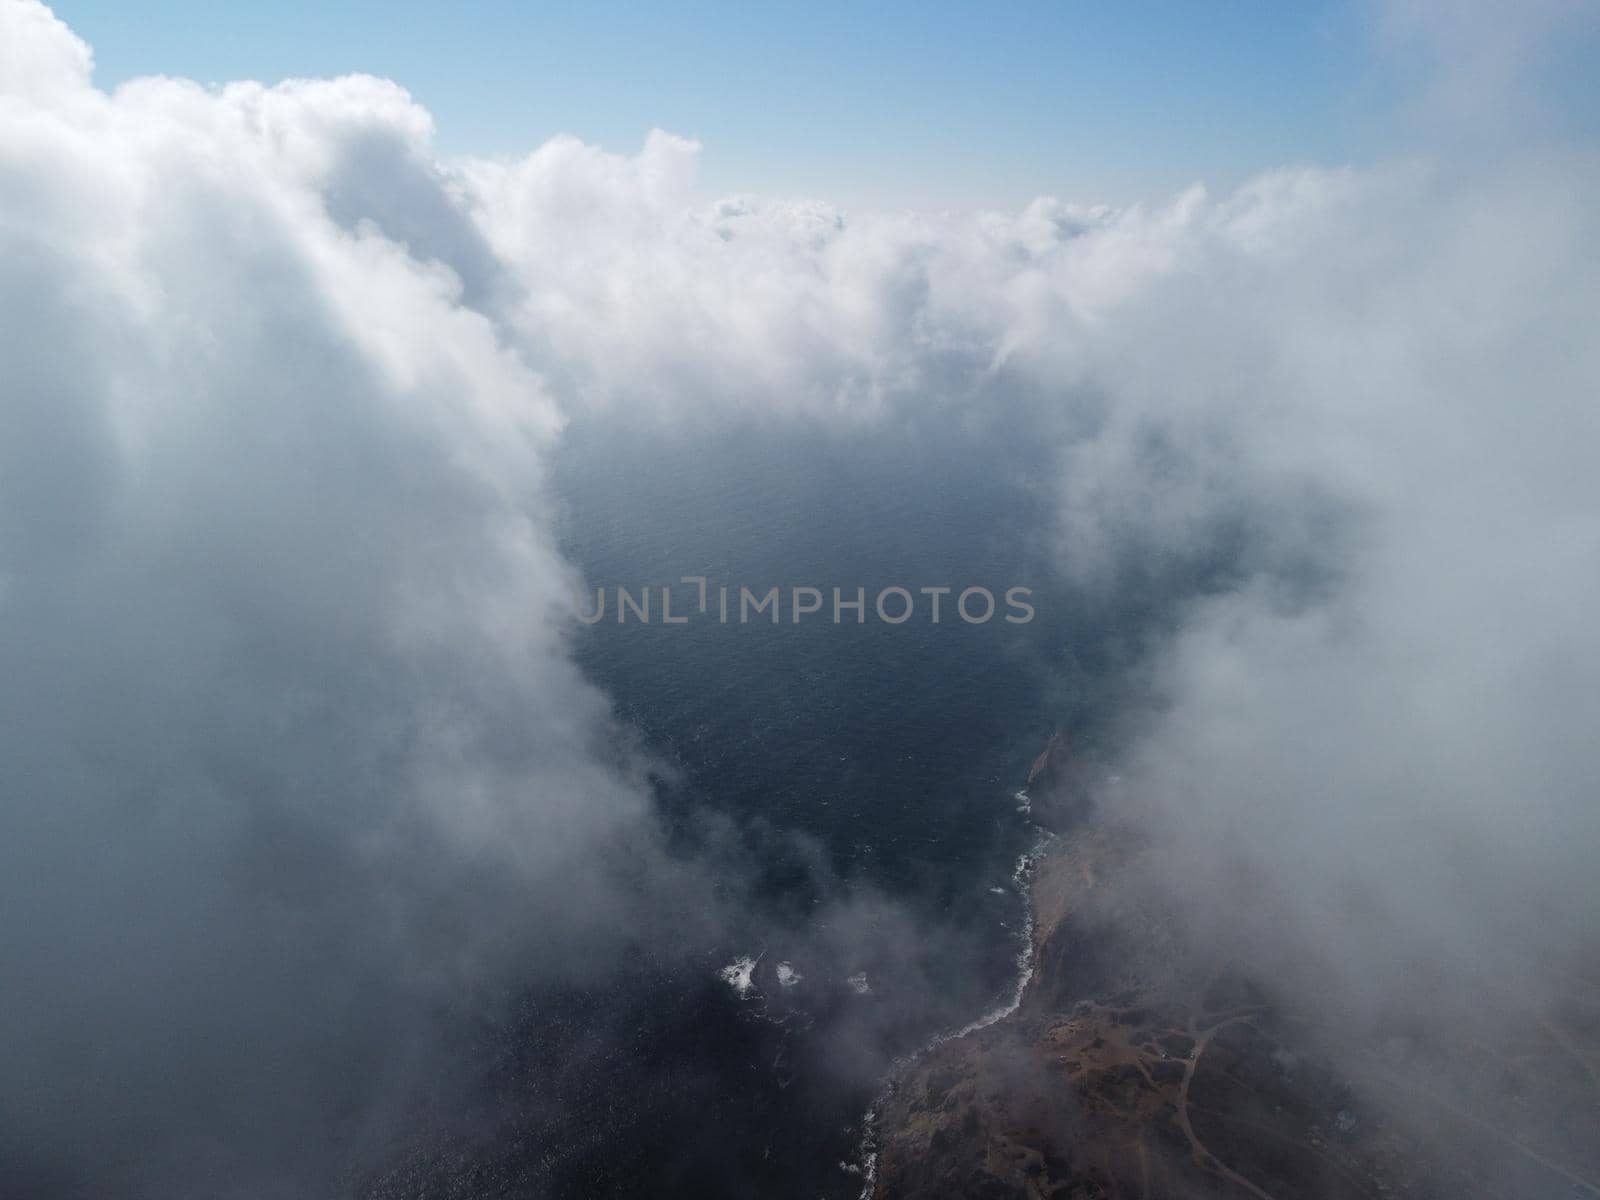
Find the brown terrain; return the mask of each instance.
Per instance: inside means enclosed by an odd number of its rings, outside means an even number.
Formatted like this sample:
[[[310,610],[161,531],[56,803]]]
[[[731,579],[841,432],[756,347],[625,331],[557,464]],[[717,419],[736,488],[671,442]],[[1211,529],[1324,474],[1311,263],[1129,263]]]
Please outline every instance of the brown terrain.
[[[1198,961],[1187,949],[1179,915],[1139,890],[1112,886],[1139,866],[1142,849],[1134,833],[1087,809],[1063,740],[1057,737],[1034,765],[1029,779],[1036,817],[1059,834],[1034,875],[1035,971],[1016,1012],[985,1028],[935,1046],[901,1072],[878,1109],[878,1168],[871,1194],[879,1200],[1007,1200],[1214,1197],[1284,1200],[1503,1197],[1507,1200],[1579,1200],[1600,1196],[1600,987],[1575,979],[1561,1013],[1525,1013],[1469,1045],[1434,1046],[1426,1015],[1400,1016],[1353,1039],[1284,1004],[1243,964]]]

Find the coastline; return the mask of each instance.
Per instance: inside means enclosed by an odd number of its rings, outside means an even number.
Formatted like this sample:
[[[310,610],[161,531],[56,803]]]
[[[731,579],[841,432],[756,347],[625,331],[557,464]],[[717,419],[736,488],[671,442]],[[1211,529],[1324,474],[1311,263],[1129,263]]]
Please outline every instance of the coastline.
[[[1574,1160],[1573,1115],[1600,1107],[1600,1079],[1564,1073],[1571,1046],[1519,1046],[1535,1062],[1548,1093],[1536,1114],[1524,1094],[1504,1088],[1461,1100],[1463,1048],[1416,1032],[1404,1072],[1396,1067],[1392,1036],[1369,1029],[1354,1033],[1289,1000],[1266,965],[1198,950],[1170,891],[1143,886],[1148,846],[1140,831],[1092,808],[1065,739],[1057,735],[1029,773],[1035,817],[1047,831],[1032,864],[1027,892],[1029,941],[1015,999],[897,1063],[871,1110],[863,1147],[863,1200],[1071,1200],[1202,1196],[1289,1200],[1424,1200],[1441,1195],[1504,1198],[1600,1196],[1600,1146]],[[1392,1015],[1408,1030],[1428,1013]]]
[[[1034,833],[1033,843],[1018,858],[1011,876],[1022,905],[1023,925],[1018,934],[1017,975],[1009,998],[962,1026],[936,1036],[917,1049],[893,1061],[881,1089],[862,1118],[863,1131],[855,1163],[840,1166],[862,1176],[863,1184],[858,1200],[872,1200],[878,1193],[878,1146],[882,1109],[894,1094],[899,1081],[923,1059],[943,1045],[957,1041],[1006,1021],[1022,1008],[1036,974],[1042,944],[1035,892],[1037,878],[1060,845],[1060,832],[1035,819],[1033,789],[1058,784],[1057,770],[1068,749],[1064,732],[1054,733],[1032,762],[1022,787],[1014,795],[1020,813],[1026,816]]]
[[[1033,879],[1057,838],[1054,833],[1035,825],[1037,833],[1034,844],[1020,855],[1012,876],[1023,907],[1023,926],[1018,935],[1017,974],[1010,998],[959,1028],[935,1036],[916,1050],[895,1060],[885,1078],[883,1086],[863,1117],[863,1135],[857,1151],[857,1164],[840,1164],[860,1174],[864,1181],[858,1200],[871,1200],[876,1193],[880,1110],[894,1092],[896,1082],[926,1056],[946,1043],[955,1042],[1005,1021],[1021,1008],[1035,973],[1038,951],[1036,912],[1033,897]]]

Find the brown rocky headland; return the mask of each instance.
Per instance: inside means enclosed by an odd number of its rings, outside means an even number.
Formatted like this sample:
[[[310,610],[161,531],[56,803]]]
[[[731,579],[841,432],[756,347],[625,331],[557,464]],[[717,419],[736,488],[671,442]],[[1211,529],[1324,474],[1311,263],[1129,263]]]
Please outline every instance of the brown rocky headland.
[[[879,1200],[1064,1200],[1235,1197],[1259,1200],[1456,1200],[1463,1197],[1552,1200],[1600,1197],[1600,985],[1575,979],[1559,1011],[1527,1012],[1471,1046],[1429,1027],[1428,1013],[1401,1012],[1353,1037],[1307,1005],[1280,994],[1265,966],[1197,951],[1181,910],[1182,889],[1126,886],[1147,864],[1145,839],[1111,813],[1095,812],[1065,736],[1057,736],[1034,763],[1028,779],[1035,817],[1058,835],[1034,873],[1034,970],[1017,1010],[994,1024],[936,1045],[902,1070],[877,1110],[877,1171],[870,1193]]]

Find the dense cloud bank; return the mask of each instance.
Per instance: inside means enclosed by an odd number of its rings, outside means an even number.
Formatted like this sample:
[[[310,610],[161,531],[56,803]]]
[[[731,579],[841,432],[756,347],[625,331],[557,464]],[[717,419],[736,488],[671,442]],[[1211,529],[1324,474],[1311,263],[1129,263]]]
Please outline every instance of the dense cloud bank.
[[[602,698],[568,660],[561,621],[577,579],[551,548],[541,462],[561,419],[546,390],[442,268],[419,262],[371,226],[341,229],[315,186],[361,128],[412,138],[426,120],[389,86],[362,80],[210,95],[196,86],[152,79],[110,98],[87,86],[88,52],[37,4],[0,5],[0,363],[0,676],[5,1007],[0,1152],[29,1195],[82,1186],[98,1194],[304,1194],[321,1172],[439,1065],[428,1056],[433,1014],[545,970],[576,978],[635,932],[622,878],[670,875],[641,820],[648,800]]]
[[[1332,995],[1381,1006],[1427,961],[1521,971],[1531,989],[1586,961],[1596,896],[1600,555],[1595,159],[1562,147],[1364,170],[1281,170],[1217,200],[1197,188],[1163,205],[1112,211],[1041,200],[1016,215],[844,214],[823,204],[703,199],[693,188],[695,145],[658,132],[630,159],[559,137],[521,160],[441,162],[430,152],[430,118],[394,84],[365,77],[211,88],[164,78],[96,91],[87,48],[32,0],[0,0],[0,809],[1,1157],[116,1190],[258,1195],[293,1162],[347,1145],[426,1057],[428,1014],[530,973],[577,977],[638,931],[634,889],[688,897],[701,885],[655,845],[641,765],[566,651],[579,579],[554,549],[544,475],[566,420],[654,422],[666,438],[709,438],[730,421],[870,426],[1010,422],[1053,447],[1061,577],[1088,594],[1171,593],[1178,626],[1147,648],[1110,795],[1163,837],[1203,926],[1234,929],[1332,980]]]

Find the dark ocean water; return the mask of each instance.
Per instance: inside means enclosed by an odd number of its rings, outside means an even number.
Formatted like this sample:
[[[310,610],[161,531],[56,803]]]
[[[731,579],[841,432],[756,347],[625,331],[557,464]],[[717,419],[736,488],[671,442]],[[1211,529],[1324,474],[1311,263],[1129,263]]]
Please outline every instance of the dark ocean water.
[[[1107,674],[1105,621],[1072,608],[1049,568],[1050,462],[998,432],[891,429],[862,438],[767,427],[704,437],[577,427],[568,433],[554,484],[564,506],[562,549],[608,597],[606,618],[580,635],[578,659],[656,760],[659,821],[686,862],[717,857],[733,880],[711,927],[645,946],[596,985],[528,996],[499,1041],[489,1133],[446,1195],[856,1196],[862,1117],[893,1060],[994,1007],[1012,988],[1025,908],[1011,872],[1035,834],[1016,800],[1029,763],[1053,729],[1093,709],[1095,680]],[[949,610],[933,625],[924,598],[908,623],[833,624],[829,612],[791,623],[789,587],[876,591],[889,587],[1031,587],[1032,622],[965,625]],[[614,621],[615,586],[658,588],[688,574],[722,585],[784,589],[783,622],[721,625],[709,616],[681,626]],[[743,994],[722,974],[742,957],[756,961]],[[691,607],[693,588],[679,587],[675,612]]]

